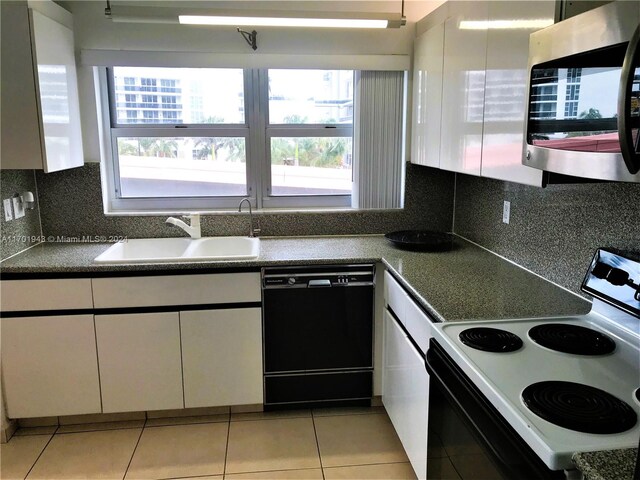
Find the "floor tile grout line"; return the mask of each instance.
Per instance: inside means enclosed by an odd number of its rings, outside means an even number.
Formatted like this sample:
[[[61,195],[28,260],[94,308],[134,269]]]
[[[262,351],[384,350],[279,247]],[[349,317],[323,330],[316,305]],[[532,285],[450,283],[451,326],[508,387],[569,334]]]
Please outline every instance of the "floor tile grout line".
[[[178,426],[197,425],[223,423],[229,423],[229,420],[226,420],[222,421],[209,421],[193,422],[171,423],[156,425],[145,425],[145,428],[155,428],[173,426]]]
[[[322,461],[322,457],[319,444],[318,436],[316,428],[315,420],[315,416],[314,415],[313,410],[311,410],[311,418],[314,432],[314,436],[316,441],[316,445],[319,459],[321,472],[323,480],[325,480],[324,468],[323,465]]]
[[[229,416],[227,424],[228,425],[227,430],[227,434],[225,452],[225,456],[223,468],[223,478],[226,477],[227,472],[226,471],[227,461],[229,446],[230,435],[231,419],[231,412],[229,412]]]
[[[35,466],[53,439],[59,427],[60,426],[57,426],[50,438],[47,442],[44,447],[31,466],[29,470],[25,476],[24,479],[26,479],[32,471]]]
[[[122,480],[126,478],[129,469],[138,447],[145,429],[145,428],[147,420],[145,417],[145,420],[140,432],[138,439],[131,455],[131,457],[125,470]]]
[[[57,435],[67,435],[83,433],[102,432],[107,431],[130,430],[138,429],[139,428],[143,428],[143,426],[138,426],[134,427],[130,427],[108,428],[104,428],[102,429],[98,428],[89,430],[85,430],[69,431],[56,432]]]
[[[290,468],[281,468],[266,470],[243,471],[241,472],[230,472],[224,475],[243,475],[261,473],[284,472],[310,471],[315,470],[321,470],[321,467],[306,467],[302,468],[294,467],[293,468],[289,467]],[[174,477],[179,479],[186,478],[199,478],[197,477]],[[162,480],[172,480],[170,479],[159,479]]]
[[[362,463],[354,464],[336,465],[326,466],[322,467],[325,469],[339,468],[358,467],[365,466],[388,465],[406,464],[410,464],[409,460],[405,461],[389,462]]]

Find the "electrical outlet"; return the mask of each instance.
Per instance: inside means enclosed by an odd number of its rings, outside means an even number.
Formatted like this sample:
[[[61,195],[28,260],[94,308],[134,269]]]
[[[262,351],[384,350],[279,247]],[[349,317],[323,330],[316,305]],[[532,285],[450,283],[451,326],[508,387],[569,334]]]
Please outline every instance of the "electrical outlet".
[[[502,219],[503,223],[508,224],[509,224],[510,220],[510,202],[505,200],[504,202],[503,209],[503,215]]]
[[[12,204],[11,199],[6,199],[3,201],[4,213],[5,221],[9,221],[13,220],[12,208]]]
[[[21,202],[19,197],[12,197],[14,215],[15,219],[17,219],[25,216],[25,212],[23,203]]]

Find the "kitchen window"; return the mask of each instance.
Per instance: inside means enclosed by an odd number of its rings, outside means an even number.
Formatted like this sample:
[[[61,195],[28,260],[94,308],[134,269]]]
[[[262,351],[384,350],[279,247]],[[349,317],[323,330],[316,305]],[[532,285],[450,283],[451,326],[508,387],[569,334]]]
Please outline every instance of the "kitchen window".
[[[103,115],[106,137],[110,139],[105,171],[106,211],[110,213],[149,211],[165,212],[228,209],[235,208],[242,197],[250,197],[256,208],[350,208],[356,204],[352,199],[356,162],[354,158],[354,98],[356,94],[354,71],[339,70],[122,67],[115,66],[100,70],[103,93]],[[130,98],[137,92],[139,102],[131,106]],[[127,103],[114,101],[125,96]]]

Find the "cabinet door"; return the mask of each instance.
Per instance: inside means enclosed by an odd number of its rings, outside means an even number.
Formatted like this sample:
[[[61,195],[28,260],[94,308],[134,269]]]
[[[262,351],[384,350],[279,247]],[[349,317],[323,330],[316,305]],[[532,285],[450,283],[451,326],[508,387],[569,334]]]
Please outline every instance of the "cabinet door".
[[[73,31],[35,10],[30,10],[32,20],[34,61],[36,65],[37,83],[44,149],[44,172],[52,172],[84,165],[82,141],[73,37]]]
[[[180,312],[180,317],[184,378],[185,408],[227,405],[254,404],[263,403],[262,344],[261,308],[245,308]]]
[[[542,184],[542,171],[522,165],[524,134],[524,123],[528,77],[529,36],[536,29],[522,28],[492,29],[488,30],[484,116],[484,130],[483,135],[481,176],[538,186]],[[555,1],[540,1],[532,2],[489,2],[489,21],[506,21],[547,20],[552,24],[555,13]]]
[[[405,436],[404,427],[408,422],[405,417],[408,413],[403,403],[403,388],[404,380],[403,376],[406,366],[404,363],[402,346],[405,338],[405,334],[397,324],[391,314],[385,310],[384,317],[384,353],[383,386],[382,401],[394,427],[401,440]]]
[[[56,316],[5,318],[1,319],[2,341],[2,377],[8,418],[40,417],[77,414],[101,413],[95,336],[93,315],[70,315],[66,316]]]
[[[26,1],[20,2],[0,1],[1,35],[1,110],[1,168],[6,169],[42,169],[42,154],[36,97],[36,89],[33,68],[28,7]]]
[[[180,343],[179,314],[175,312],[163,313],[100,315],[95,316],[103,411],[105,413],[170,409],[184,408],[183,397]]]
[[[420,165],[435,167],[440,167],[440,150],[442,95],[444,39],[444,23],[433,27],[416,39],[414,43],[413,109],[412,138],[412,147],[411,162]]]
[[[483,22],[487,20],[488,8],[487,2],[456,1],[451,4],[451,16],[445,23],[441,140],[440,168],[467,174],[480,175],[481,165],[484,97],[486,48],[487,42],[487,30],[474,22]]]
[[[71,14],[53,2],[48,2],[2,1],[2,29],[2,87],[1,91],[2,115],[2,169],[38,169],[51,172],[81,166],[84,162],[83,157],[75,58]]]
[[[410,340],[389,313],[385,311],[385,341],[383,381],[383,403],[407,454],[418,479],[426,479],[429,380],[422,355],[415,349]]]

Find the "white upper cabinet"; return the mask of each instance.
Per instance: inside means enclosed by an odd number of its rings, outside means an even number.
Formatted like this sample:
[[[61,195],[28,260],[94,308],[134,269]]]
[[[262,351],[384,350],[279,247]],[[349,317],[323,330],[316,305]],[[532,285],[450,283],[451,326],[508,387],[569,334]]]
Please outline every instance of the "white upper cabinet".
[[[522,156],[524,136],[525,107],[527,99],[529,36],[535,29],[521,28],[492,28],[488,30],[486,65],[486,79],[484,109],[484,130],[482,142],[481,176],[538,186],[542,184],[543,171],[522,165]],[[517,22],[529,20],[547,20],[553,24],[556,5],[554,1],[541,0],[534,2],[489,2],[489,21],[509,21],[505,25],[517,26]]]
[[[487,30],[476,26],[488,19],[488,2],[456,1],[450,3],[450,15],[445,24],[442,102],[442,113],[440,159],[440,168],[457,172],[475,175],[480,175],[481,167],[486,51],[487,45]]]
[[[449,1],[419,22],[425,32],[416,39],[414,50],[414,90],[413,109],[412,162],[457,172],[538,186],[542,185],[543,171],[522,165],[522,155],[528,74],[529,35],[535,30],[522,22],[528,20],[546,20],[549,24],[553,23],[556,10],[556,1],[540,0],[535,2],[463,1]]]
[[[2,106],[2,169],[37,169],[52,172],[84,165],[83,154],[71,14],[52,2],[2,1],[1,6],[2,30],[1,100]]]
[[[443,65],[444,33],[444,23],[432,27],[416,39],[414,45],[413,101],[412,144],[412,150],[411,159],[412,163],[436,168],[440,166],[440,150]]]

